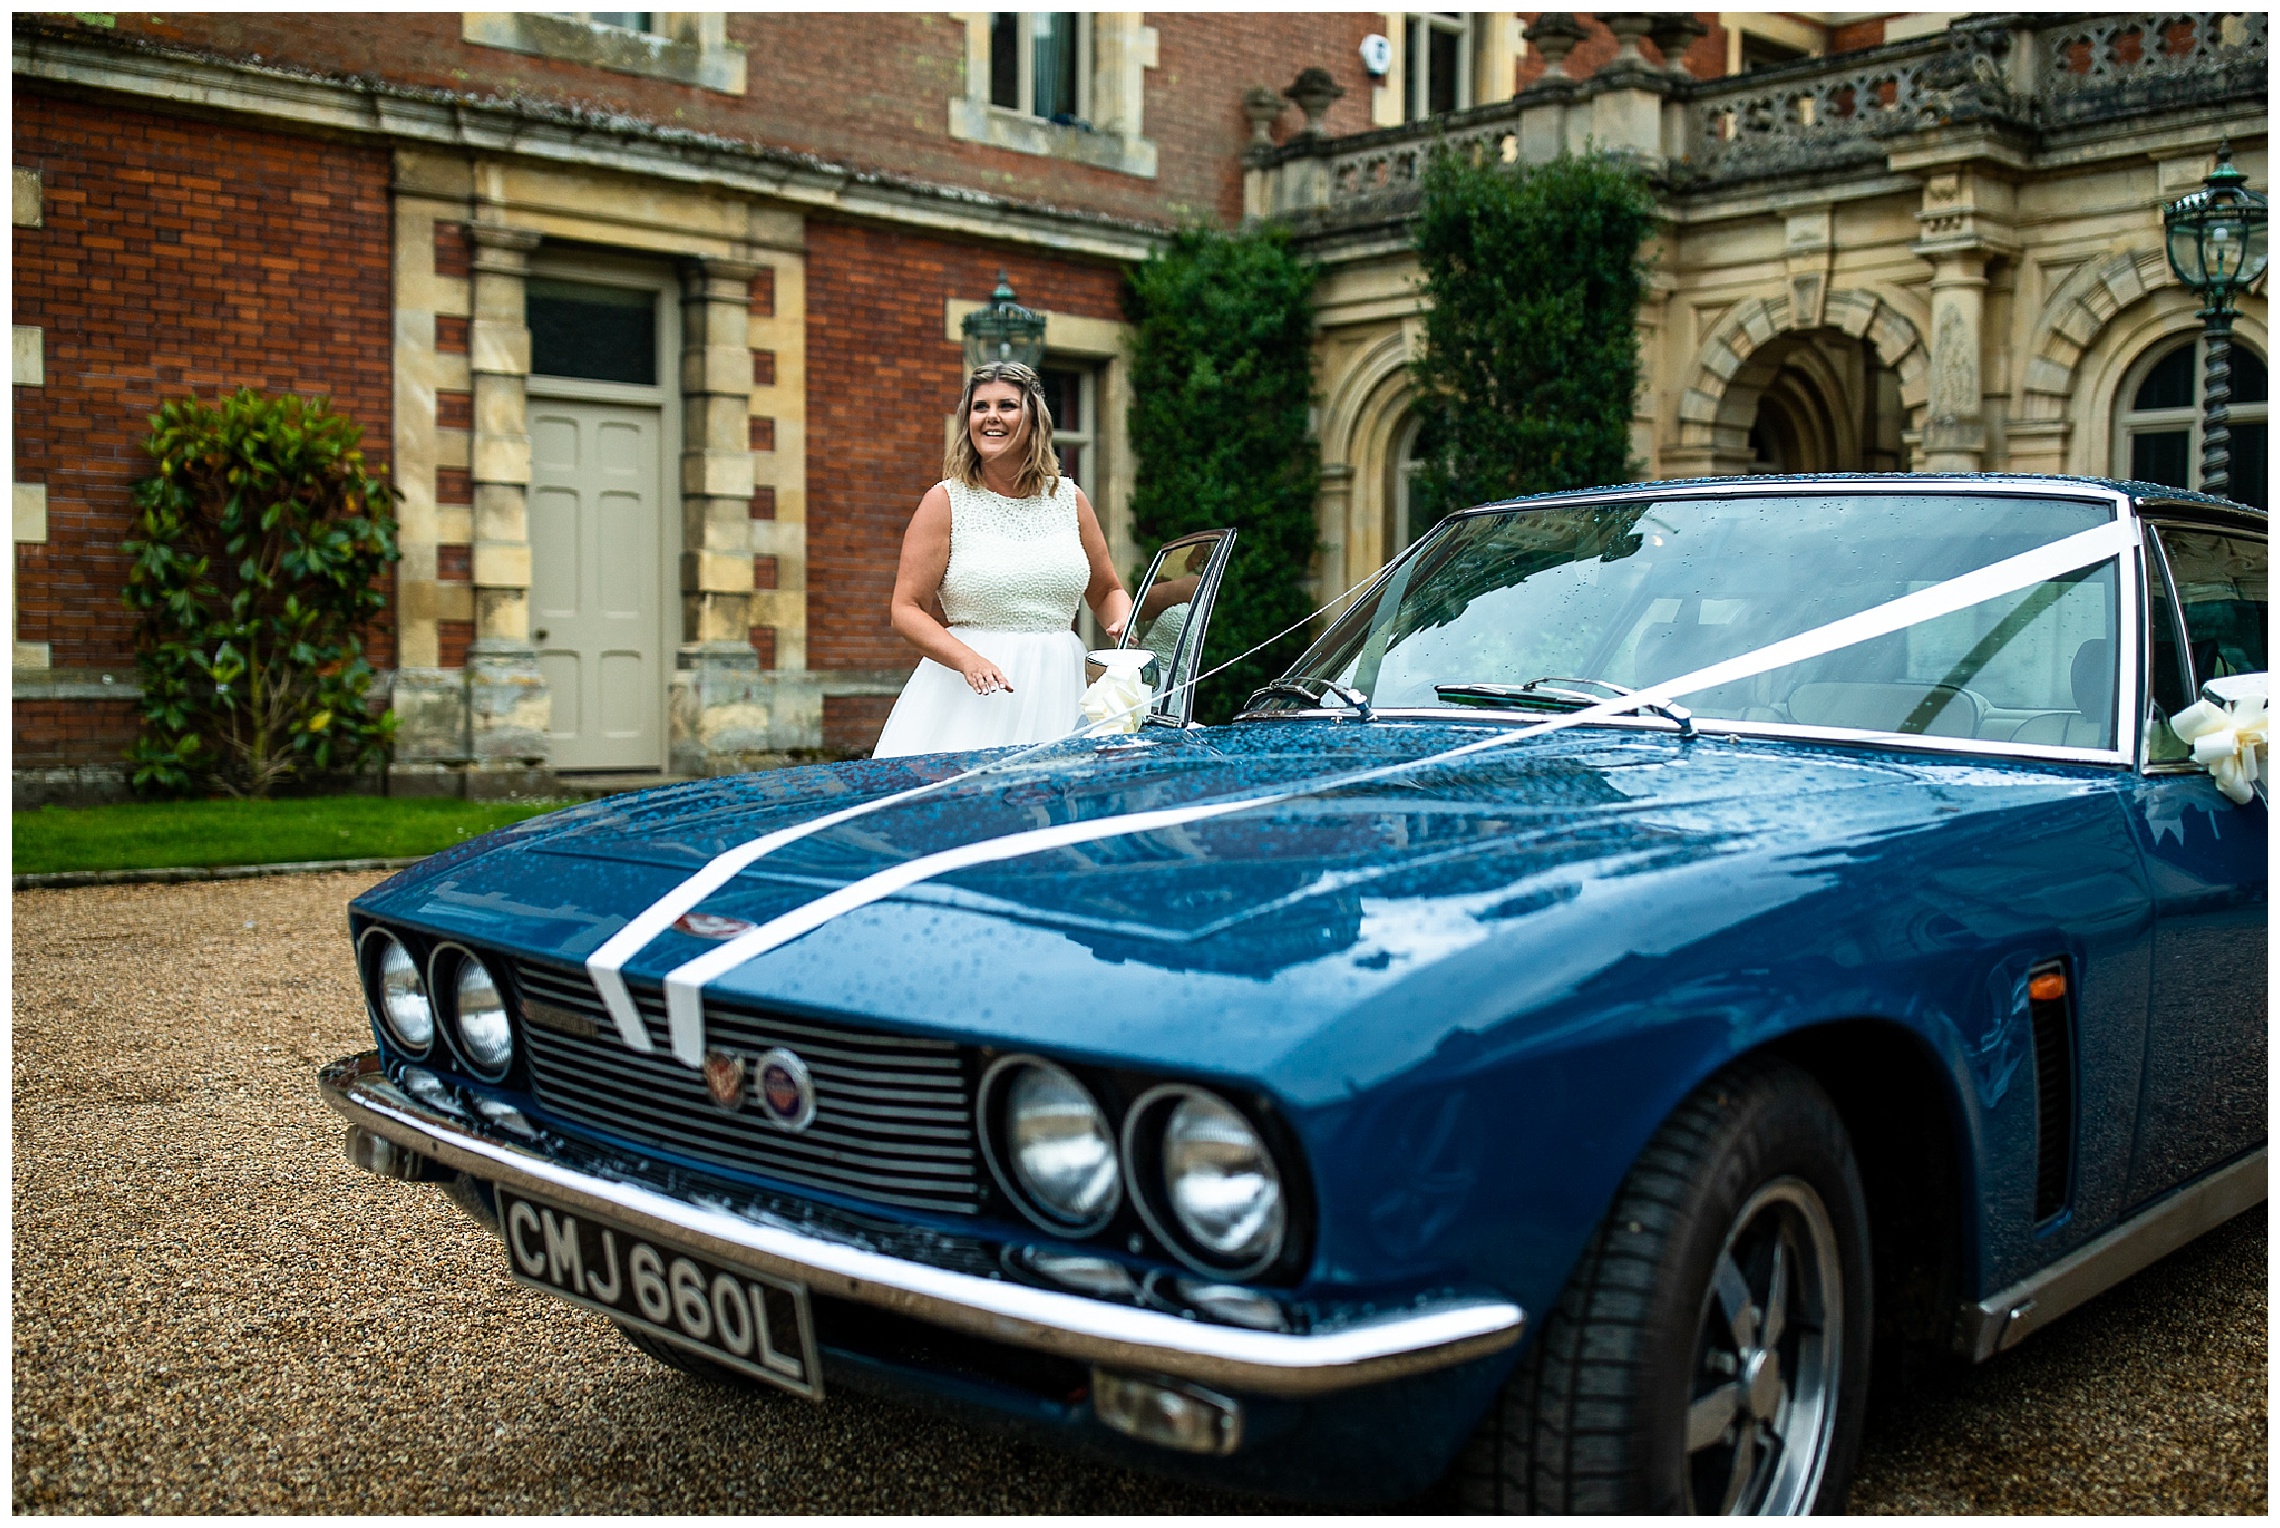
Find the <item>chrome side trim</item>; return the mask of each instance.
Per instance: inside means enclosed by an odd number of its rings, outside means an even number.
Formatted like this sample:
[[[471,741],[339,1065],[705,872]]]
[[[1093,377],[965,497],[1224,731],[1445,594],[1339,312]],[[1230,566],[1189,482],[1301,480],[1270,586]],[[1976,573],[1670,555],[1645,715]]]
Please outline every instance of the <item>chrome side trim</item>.
[[[866,1303],[998,1341],[1101,1364],[1202,1382],[1237,1391],[1299,1396],[1332,1392],[1438,1369],[1508,1348],[1519,1340],[1526,1319],[1518,1306],[1499,1299],[1459,1299],[1301,1335],[1235,1329],[938,1268],[756,1222],[635,1183],[588,1174],[522,1147],[486,1137],[411,1098],[379,1073],[375,1054],[333,1062],[319,1071],[320,1093],[351,1125],[453,1168],[692,1250],[729,1266],[801,1282],[814,1291]]]
[[[2267,1147],[2260,1148],[2209,1174],[2155,1204],[2090,1243],[2019,1283],[1961,1310],[1956,1337],[1957,1352],[1977,1363],[2015,1345],[2030,1333],[2267,1198]]]

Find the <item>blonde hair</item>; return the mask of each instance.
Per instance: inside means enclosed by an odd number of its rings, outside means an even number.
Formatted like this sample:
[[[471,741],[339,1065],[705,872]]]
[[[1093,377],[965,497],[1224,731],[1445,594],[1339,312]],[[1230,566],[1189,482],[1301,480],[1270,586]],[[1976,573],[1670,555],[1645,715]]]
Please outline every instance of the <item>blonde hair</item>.
[[[1020,362],[990,362],[974,369],[967,380],[958,407],[957,428],[943,458],[943,476],[971,487],[984,487],[981,462],[971,438],[970,413],[974,394],[980,386],[999,382],[1021,391],[1027,448],[1016,477],[1017,499],[1057,493],[1060,478],[1058,456],[1053,445],[1053,421],[1038,373]]]

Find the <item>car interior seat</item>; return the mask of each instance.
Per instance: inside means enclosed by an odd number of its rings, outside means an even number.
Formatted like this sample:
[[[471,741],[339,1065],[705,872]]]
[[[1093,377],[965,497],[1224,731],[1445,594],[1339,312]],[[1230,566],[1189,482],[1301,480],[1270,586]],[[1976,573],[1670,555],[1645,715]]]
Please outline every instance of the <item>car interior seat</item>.
[[[2112,643],[2106,638],[2091,638],[2080,645],[2070,667],[2070,692],[2076,708],[2073,712],[2051,712],[2028,720],[2012,734],[2012,741],[2047,745],[2101,748],[2111,746],[2110,727],[2115,681]]]

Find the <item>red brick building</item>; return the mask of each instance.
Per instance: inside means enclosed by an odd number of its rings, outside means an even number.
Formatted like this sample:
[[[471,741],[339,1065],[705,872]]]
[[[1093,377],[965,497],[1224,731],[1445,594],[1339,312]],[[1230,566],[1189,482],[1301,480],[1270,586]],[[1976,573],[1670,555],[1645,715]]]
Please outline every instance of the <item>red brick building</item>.
[[[246,387],[329,395],[357,419],[404,495],[388,626],[373,646],[401,725],[392,789],[512,790],[544,771],[712,773],[802,748],[865,749],[915,658],[889,631],[886,604],[904,521],[933,480],[962,373],[959,323],[1004,275],[1047,320],[1047,362],[1078,479],[1100,508],[1119,562],[1131,566],[1122,273],[1182,223],[1243,217],[1246,152],[1303,134],[1358,135],[1509,99],[1560,60],[1579,78],[1617,51],[1607,27],[1588,15],[1525,38],[1539,13],[1172,14],[258,13],[17,16],[14,22],[15,744],[18,800],[112,788],[134,724],[132,626],[120,601],[129,500],[148,414],[162,398]],[[1657,64],[1706,78],[1943,23],[1900,14],[1827,20],[1701,12],[1697,27],[1656,25]],[[1327,70],[1339,92],[1303,111],[1278,93],[1310,66]]]

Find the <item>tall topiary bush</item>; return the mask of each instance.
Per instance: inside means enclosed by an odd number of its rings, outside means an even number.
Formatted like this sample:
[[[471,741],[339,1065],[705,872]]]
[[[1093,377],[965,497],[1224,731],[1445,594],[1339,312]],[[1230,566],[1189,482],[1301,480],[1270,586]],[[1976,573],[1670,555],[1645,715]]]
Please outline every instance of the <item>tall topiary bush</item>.
[[[1413,533],[1455,510],[1490,500],[1625,481],[1633,475],[1628,432],[1639,376],[1635,321],[1644,280],[1641,248],[1654,230],[1654,201],[1639,171],[1605,155],[1566,156],[1538,166],[1508,167],[1442,151],[1426,167],[1415,237],[1429,306],[1423,351],[1414,364],[1420,423],[1411,493]]]
[[[1136,538],[1146,547],[1195,530],[1234,527],[1240,534],[1213,618],[1206,660],[1213,663],[1245,650],[1305,616],[1312,606],[1305,578],[1317,539],[1314,512],[1320,463],[1310,430],[1313,267],[1299,259],[1279,230],[1230,235],[1200,228],[1182,233],[1132,274],[1125,305],[1134,330],[1130,429],[1136,463],[1133,515]],[[1293,657],[1298,647],[1285,643],[1198,687],[1197,716],[1208,721],[1224,720]]]
[[[262,396],[245,389],[216,404],[189,397],[163,405],[144,444],[158,471],[135,486],[137,515],[125,601],[137,614],[142,731],[130,754],[135,788],[148,792],[209,790],[261,797],[294,777],[370,767],[383,761],[396,718],[369,712],[366,699],[375,674],[363,654],[362,635],[385,608],[377,580],[397,555],[391,486],[364,464],[360,427],[319,399]]]

